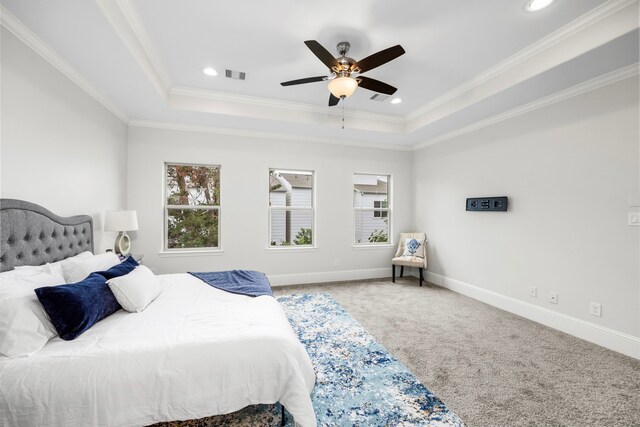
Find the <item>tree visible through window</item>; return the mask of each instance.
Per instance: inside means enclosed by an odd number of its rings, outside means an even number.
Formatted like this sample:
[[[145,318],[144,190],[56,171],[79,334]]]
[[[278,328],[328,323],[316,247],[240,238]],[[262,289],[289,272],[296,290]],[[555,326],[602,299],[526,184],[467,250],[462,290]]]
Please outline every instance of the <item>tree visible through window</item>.
[[[165,249],[188,249],[219,248],[220,188],[220,166],[204,165],[165,164],[165,171],[166,179],[165,218],[166,224]]]
[[[313,192],[314,176],[312,171],[281,170],[269,169],[269,224],[270,230],[269,245],[273,247],[278,246],[301,246],[313,244],[314,202]]]
[[[390,176],[386,175],[360,174],[354,174],[353,179],[354,236],[354,244],[366,244],[389,243],[389,222],[391,211],[389,202],[390,198]]]

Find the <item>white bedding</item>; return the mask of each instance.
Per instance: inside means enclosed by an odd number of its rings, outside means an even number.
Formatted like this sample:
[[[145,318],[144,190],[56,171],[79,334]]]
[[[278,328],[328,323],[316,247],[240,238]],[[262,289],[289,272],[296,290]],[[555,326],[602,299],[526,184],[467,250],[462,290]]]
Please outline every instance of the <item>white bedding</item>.
[[[232,412],[252,404],[282,402],[300,426],[316,426],[310,395],[316,378],[309,357],[292,330],[281,307],[274,298],[266,296],[251,298],[217,290],[189,274],[158,275],[163,291],[142,313],[118,312],[98,323],[75,340],[69,342],[56,338],[33,356],[15,359],[0,359],[0,424],[12,426],[70,426],[89,425],[112,426],[146,425],[161,421],[184,420]]]

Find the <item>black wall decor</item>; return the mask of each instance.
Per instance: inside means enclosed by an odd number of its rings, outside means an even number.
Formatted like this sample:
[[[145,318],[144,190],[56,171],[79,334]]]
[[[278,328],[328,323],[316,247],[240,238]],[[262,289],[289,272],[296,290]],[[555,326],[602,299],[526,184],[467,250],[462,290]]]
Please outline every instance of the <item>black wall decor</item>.
[[[495,197],[473,198],[466,198],[466,211],[507,211],[508,203],[508,197]]]

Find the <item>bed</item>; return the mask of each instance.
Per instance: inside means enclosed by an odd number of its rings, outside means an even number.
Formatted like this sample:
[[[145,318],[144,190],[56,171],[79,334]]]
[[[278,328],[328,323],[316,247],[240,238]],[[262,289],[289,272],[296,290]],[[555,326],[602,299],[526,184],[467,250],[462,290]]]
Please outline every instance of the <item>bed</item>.
[[[307,353],[296,337],[277,301],[269,296],[250,297],[233,294],[211,287],[189,274],[158,275],[162,292],[142,313],[119,311],[96,324],[73,341],[55,338],[30,357],[0,358],[0,419],[3,425],[75,426],[80,425],[147,425],[163,421],[189,420],[237,411],[249,405],[280,402],[300,426],[314,426],[316,422],[310,395],[316,378]],[[39,265],[64,259],[93,248],[92,222],[89,216],[62,218],[35,204],[16,200],[0,199],[0,270],[5,271],[24,265]]]

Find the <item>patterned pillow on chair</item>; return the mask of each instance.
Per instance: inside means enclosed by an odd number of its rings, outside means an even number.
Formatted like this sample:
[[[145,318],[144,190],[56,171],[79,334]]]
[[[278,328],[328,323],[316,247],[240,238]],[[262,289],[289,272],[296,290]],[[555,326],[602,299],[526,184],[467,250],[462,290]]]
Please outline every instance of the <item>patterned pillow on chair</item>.
[[[424,256],[424,251],[423,249],[424,241],[419,241],[414,238],[407,238],[405,240],[403,256],[407,256],[423,258]]]

